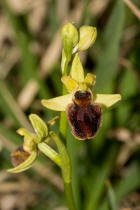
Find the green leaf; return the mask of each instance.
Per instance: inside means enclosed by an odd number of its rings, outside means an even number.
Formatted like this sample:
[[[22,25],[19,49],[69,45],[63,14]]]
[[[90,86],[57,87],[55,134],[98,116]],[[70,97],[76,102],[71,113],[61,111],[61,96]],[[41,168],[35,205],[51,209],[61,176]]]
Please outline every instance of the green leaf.
[[[132,163],[132,164],[127,170],[123,178],[119,180],[115,186],[114,185],[114,190],[116,197],[117,203],[120,203],[121,200],[130,193],[135,191],[136,190],[140,187],[140,180],[139,175],[140,173],[139,164],[135,163]],[[106,198],[100,207],[99,210],[108,210],[108,201]]]
[[[108,154],[102,164],[98,169],[98,172],[94,178],[92,185],[89,187],[91,187],[91,191],[89,195],[88,196],[86,210],[97,210],[97,208],[99,201],[104,189],[104,186],[105,182],[108,178],[111,171],[114,160],[116,156],[118,145],[114,144],[113,144],[109,150]]]
[[[112,187],[110,182],[108,180],[107,185],[106,183],[108,190],[107,188],[108,192],[108,198],[110,206],[110,209],[113,210],[117,210],[118,208],[117,209],[116,197],[113,187]]]
[[[118,59],[120,44],[121,39],[123,30],[125,13],[124,8],[124,2],[121,0],[117,0],[112,11],[109,21],[102,36],[103,42],[101,48],[101,52],[98,61],[97,67],[95,71],[96,71],[96,78],[97,76],[96,84],[95,89],[96,87],[96,91],[101,92],[105,91],[110,91],[110,87],[112,84],[112,82],[115,77],[117,73],[117,69]]]
[[[80,83],[84,82],[84,70],[82,64],[80,60],[80,58],[78,54],[79,53],[77,53],[74,58],[73,60],[71,69],[70,74],[73,79],[79,83]]]

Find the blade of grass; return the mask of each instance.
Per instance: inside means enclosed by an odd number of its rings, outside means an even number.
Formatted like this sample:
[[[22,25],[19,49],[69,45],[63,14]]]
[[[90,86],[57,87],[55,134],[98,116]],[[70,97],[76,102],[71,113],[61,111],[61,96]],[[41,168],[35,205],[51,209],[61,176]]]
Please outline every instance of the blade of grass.
[[[109,21],[102,36],[103,42],[101,47],[102,51],[98,59],[97,68],[95,69],[97,80],[95,89],[97,90],[95,91],[101,92],[106,91],[104,92],[110,91],[110,90],[112,83],[112,82],[116,75],[117,63],[118,56],[120,44],[120,42],[122,34],[124,22],[124,4],[122,0],[117,0],[112,11]]]
[[[98,206],[99,202],[99,201],[104,190],[105,182],[108,178],[111,171],[114,160],[115,159],[118,147],[118,145],[117,144],[113,144],[110,148],[107,155],[105,160],[104,160],[102,165],[98,167],[98,171],[95,177],[94,176],[94,181],[91,186],[91,191],[88,197],[86,204],[86,210],[96,210]]]
[[[131,165],[128,170],[125,176],[119,181],[118,182],[114,187],[114,191],[116,196],[116,200],[119,205],[119,203],[120,201],[131,192],[135,191],[136,190],[140,187],[140,169],[138,165],[138,164],[133,163],[135,164],[133,164]],[[106,199],[103,203],[99,209],[100,210],[108,210],[108,200]]]
[[[116,195],[115,195],[113,187],[112,187],[110,182],[109,181],[106,183],[107,187],[107,193],[109,204],[111,210],[117,210],[118,209],[117,206],[116,199]]]
[[[80,175],[78,169],[79,168],[78,165],[80,164],[78,158],[78,152],[81,145],[79,141],[73,137],[71,133],[70,128],[68,130],[67,142],[67,146],[71,161],[72,169],[72,186],[75,199],[77,208],[80,209],[82,209],[81,204],[82,204],[80,194],[80,182],[79,177]]]

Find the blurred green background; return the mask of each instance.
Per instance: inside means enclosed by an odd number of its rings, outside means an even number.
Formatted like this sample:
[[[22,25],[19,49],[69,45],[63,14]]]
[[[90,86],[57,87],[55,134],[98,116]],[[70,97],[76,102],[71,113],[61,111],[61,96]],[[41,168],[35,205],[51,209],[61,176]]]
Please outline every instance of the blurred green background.
[[[71,21],[78,27],[85,24],[89,25],[96,26],[98,31],[98,36],[94,46],[80,55],[86,72],[94,72],[97,76],[97,81],[94,91],[99,93],[120,93],[123,100],[111,108],[104,111],[103,116],[103,122],[99,133],[95,139],[83,142],[77,140],[71,135],[70,128],[68,128],[68,138],[67,145],[72,163],[73,188],[78,210],[140,210],[140,94],[140,0],[131,0],[133,5],[129,4],[129,0],[57,0],[1,0],[0,3],[0,210],[13,210],[17,209],[24,210],[67,210],[60,171],[51,161],[42,155],[38,159],[33,168],[24,173],[12,175],[8,173],[4,170],[11,166],[10,154],[16,147],[22,143],[22,138],[16,134],[16,129],[23,127],[30,129],[30,125],[28,121],[28,114],[33,113],[39,114],[46,121],[59,114],[45,109],[41,106],[40,100],[61,95],[61,84],[60,80],[61,74],[60,67],[61,49],[60,30],[63,25],[69,21]],[[58,122],[53,128],[58,131]]]

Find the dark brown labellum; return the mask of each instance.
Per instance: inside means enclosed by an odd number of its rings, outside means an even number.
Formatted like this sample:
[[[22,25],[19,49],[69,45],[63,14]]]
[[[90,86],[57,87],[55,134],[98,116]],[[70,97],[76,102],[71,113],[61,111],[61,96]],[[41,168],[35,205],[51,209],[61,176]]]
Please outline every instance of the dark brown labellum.
[[[87,91],[83,92],[77,91],[74,96],[73,103],[69,104],[66,111],[68,118],[69,123],[72,129],[72,132],[75,137],[76,138],[80,140],[91,139],[96,136],[97,133],[101,124],[102,118],[102,113],[100,105],[95,104],[91,103],[92,98],[91,93]]]
[[[26,160],[29,156],[30,154],[23,149],[23,146],[19,146],[16,150],[16,151],[11,153],[11,160],[14,167],[18,166],[20,164]]]

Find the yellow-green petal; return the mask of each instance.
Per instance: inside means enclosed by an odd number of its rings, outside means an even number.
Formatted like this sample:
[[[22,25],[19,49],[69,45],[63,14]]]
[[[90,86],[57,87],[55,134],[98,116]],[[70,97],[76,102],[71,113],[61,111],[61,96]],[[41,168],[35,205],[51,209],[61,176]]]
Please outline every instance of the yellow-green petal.
[[[106,108],[110,107],[111,106],[121,100],[121,95],[119,94],[93,94],[93,99],[94,103],[100,104],[102,106]]]
[[[37,115],[35,114],[31,114],[30,113],[29,118],[36,133],[38,138],[38,142],[36,143],[38,143],[44,138],[48,136],[48,128],[47,124]]]
[[[71,69],[70,74],[73,79],[79,83],[80,83],[84,82],[84,70],[82,64],[80,60],[80,58],[78,54],[79,53],[77,53],[74,58],[73,60]]]
[[[78,86],[78,83],[73,79],[69,76],[63,76],[61,79],[61,80],[66,87],[69,93],[73,92]]]
[[[24,136],[24,142],[23,147],[25,151],[30,153],[36,149],[36,145],[35,144],[36,140],[36,136],[35,135],[24,128],[21,128],[17,130],[17,133],[22,136]]]
[[[43,100],[41,101],[42,105],[49,109],[57,111],[65,111],[68,104],[70,104],[72,101],[72,94],[66,94],[68,95],[61,96],[54,98],[46,100]]]
[[[95,84],[96,82],[96,75],[89,73],[88,73],[85,78],[85,81],[84,81],[88,87],[92,88]]]
[[[92,46],[96,39],[97,35],[97,29],[95,27],[89,26],[84,26],[80,27],[80,40],[78,46],[78,50],[81,51],[86,50],[90,47]]]
[[[37,157],[37,151],[33,151],[29,157],[22,163],[16,167],[14,168],[9,169],[6,171],[13,173],[17,173],[22,172],[26,170],[32,166]]]

